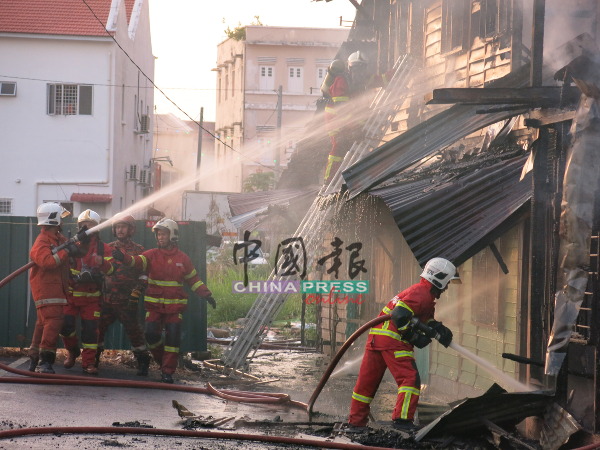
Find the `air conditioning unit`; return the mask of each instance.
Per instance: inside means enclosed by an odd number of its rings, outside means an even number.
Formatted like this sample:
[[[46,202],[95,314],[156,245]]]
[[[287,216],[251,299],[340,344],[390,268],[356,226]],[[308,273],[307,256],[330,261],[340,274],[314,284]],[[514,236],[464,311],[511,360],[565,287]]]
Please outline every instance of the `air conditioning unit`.
[[[16,82],[0,82],[0,96],[16,96],[17,85]]]
[[[153,186],[153,182],[152,171],[147,169],[144,169],[140,170],[139,180],[139,184],[144,188],[152,188]]]
[[[126,173],[126,180],[129,181],[139,181],[140,170],[139,165],[135,164],[131,164],[129,168],[129,172]]]
[[[138,133],[142,134],[143,133],[149,133],[150,120],[149,115],[141,115],[140,118],[140,127]]]

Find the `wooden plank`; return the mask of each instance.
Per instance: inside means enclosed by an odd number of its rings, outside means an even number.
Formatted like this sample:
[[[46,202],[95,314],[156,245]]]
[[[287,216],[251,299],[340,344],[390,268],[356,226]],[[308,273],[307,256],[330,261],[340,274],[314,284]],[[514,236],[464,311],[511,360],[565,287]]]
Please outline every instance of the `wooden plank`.
[[[510,68],[511,68],[510,64],[507,64],[488,70],[485,71],[485,82],[487,83],[499,78],[503,77],[509,73],[510,73]]]
[[[466,68],[467,64],[467,61],[468,53],[464,53],[460,55],[458,55],[455,59],[455,69]]]
[[[455,88],[467,88],[467,80],[465,77],[464,79],[458,80],[453,83],[452,87]]]
[[[430,93],[425,96],[426,104],[452,104],[456,103],[467,104],[520,104],[524,103],[533,104],[558,104],[562,102],[563,105],[570,102],[579,100],[581,93],[578,88],[574,87],[546,86],[544,87],[522,88],[488,88],[476,90],[472,89],[435,89]]]
[[[425,33],[428,34],[441,30],[442,26],[442,22],[440,17],[440,19],[432,21],[432,22],[427,24],[426,27]]]
[[[469,66],[469,75],[473,75],[484,72],[485,65],[484,60],[480,60],[480,61],[474,63],[470,63]]]
[[[485,49],[483,46],[482,48],[471,50],[469,57],[469,62],[472,62],[484,59],[485,57]]]
[[[440,1],[439,5],[433,7],[427,11],[427,23],[429,23],[433,21],[433,20],[440,19],[441,21],[442,11],[441,3]]]
[[[426,41],[425,46],[429,46],[439,41],[441,41],[441,30],[439,30],[434,32],[426,35]]]
[[[433,44],[433,45],[426,47],[425,53],[425,57],[428,58],[436,54],[440,54],[441,52],[441,42],[439,41]]]

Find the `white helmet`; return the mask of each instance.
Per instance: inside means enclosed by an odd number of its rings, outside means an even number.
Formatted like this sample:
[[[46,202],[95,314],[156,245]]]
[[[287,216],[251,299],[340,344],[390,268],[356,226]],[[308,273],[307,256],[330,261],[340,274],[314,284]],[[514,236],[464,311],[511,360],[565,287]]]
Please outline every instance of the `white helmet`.
[[[79,224],[80,222],[87,221],[92,221],[96,223],[96,225],[99,225],[101,221],[99,214],[94,211],[90,209],[88,209],[84,211],[79,215],[77,223]]]
[[[368,60],[364,52],[358,51],[357,51],[353,53],[348,57],[348,66],[351,67],[357,65],[366,65],[368,64]]]
[[[178,226],[175,221],[171,219],[163,218],[153,226],[152,231],[156,232],[156,231],[160,229],[162,230],[166,230],[170,232],[170,241],[177,244],[178,238]]]
[[[44,203],[38,207],[37,212],[38,222],[38,226],[58,226],[62,223],[61,219],[69,215],[71,213],[59,204],[52,202],[47,202],[49,203]]]
[[[444,289],[450,281],[460,283],[460,279],[455,266],[449,261],[443,258],[433,258],[426,263],[426,264],[420,277],[432,283],[436,287],[440,289]]]

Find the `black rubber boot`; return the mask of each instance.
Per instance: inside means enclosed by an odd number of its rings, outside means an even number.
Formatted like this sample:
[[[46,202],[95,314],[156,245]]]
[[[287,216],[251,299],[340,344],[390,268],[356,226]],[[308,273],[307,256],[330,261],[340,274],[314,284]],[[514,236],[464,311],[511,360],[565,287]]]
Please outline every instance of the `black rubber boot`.
[[[172,384],[174,383],[174,381],[171,374],[163,373],[161,375],[161,380],[163,383]]]
[[[39,356],[37,357],[30,357],[30,362],[29,369],[27,369],[31,372],[35,372],[36,367],[38,366],[39,360]]]
[[[413,421],[404,419],[394,419],[393,422],[392,427],[397,430],[409,432],[415,431],[418,428],[414,425]]]
[[[150,354],[146,352],[136,355],[136,356],[138,363],[138,367],[137,376],[148,376],[150,360],[151,360]]]
[[[52,352],[41,352],[40,357],[40,372],[48,374],[54,374],[55,372],[52,365],[55,361],[56,354]]]

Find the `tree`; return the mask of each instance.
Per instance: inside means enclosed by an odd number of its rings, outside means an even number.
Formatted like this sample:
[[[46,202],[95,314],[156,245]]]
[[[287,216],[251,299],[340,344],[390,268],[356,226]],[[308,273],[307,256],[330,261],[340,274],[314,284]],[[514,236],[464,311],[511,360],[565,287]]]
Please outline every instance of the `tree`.
[[[237,41],[244,40],[246,39],[246,26],[242,26],[240,21],[237,26],[232,31],[229,26],[224,31],[228,38],[231,38]],[[258,15],[254,16],[255,20],[252,21],[251,25],[264,26],[261,22]],[[223,23],[225,23],[225,18],[223,18]]]
[[[274,179],[274,172],[268,172],[264,173],[260,172],[252,174],[244,181],[243,190],[245,192],[267,191],[274,187],[275,182]]]

